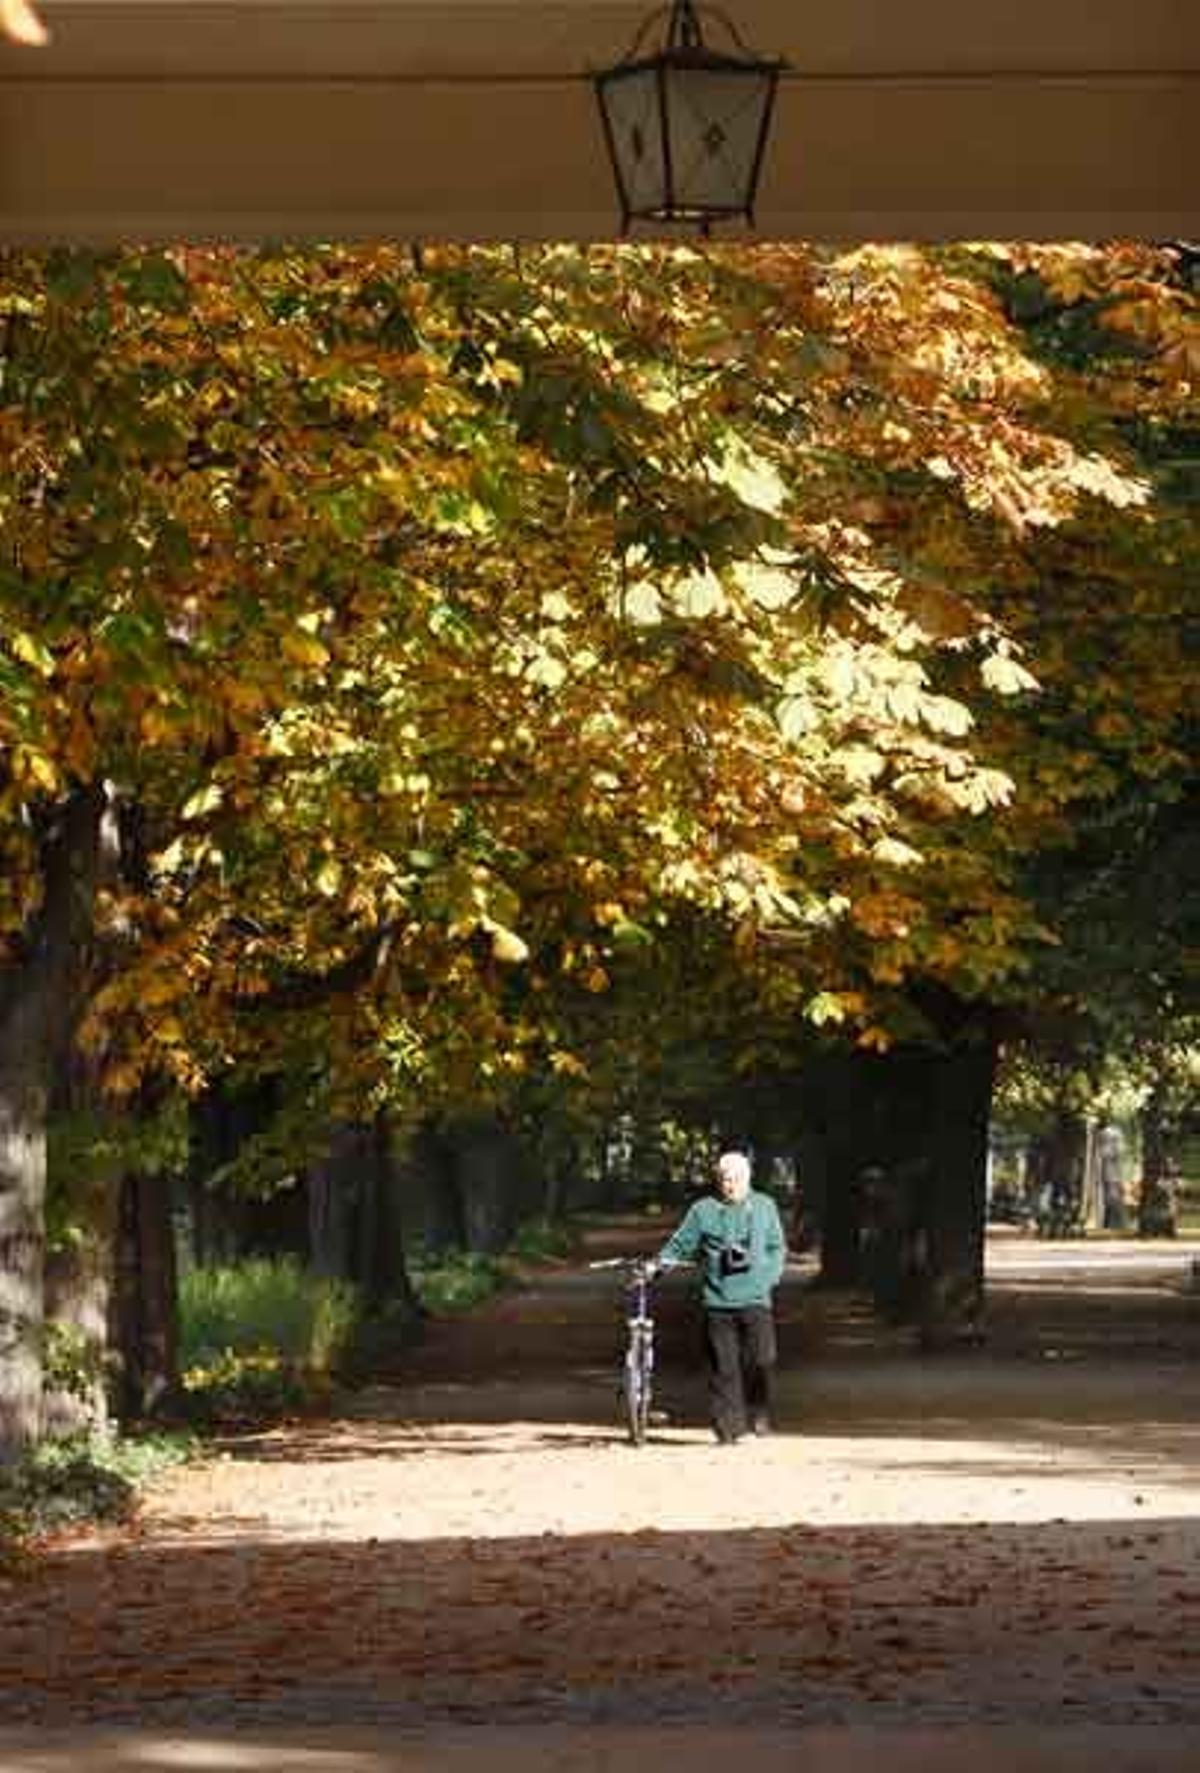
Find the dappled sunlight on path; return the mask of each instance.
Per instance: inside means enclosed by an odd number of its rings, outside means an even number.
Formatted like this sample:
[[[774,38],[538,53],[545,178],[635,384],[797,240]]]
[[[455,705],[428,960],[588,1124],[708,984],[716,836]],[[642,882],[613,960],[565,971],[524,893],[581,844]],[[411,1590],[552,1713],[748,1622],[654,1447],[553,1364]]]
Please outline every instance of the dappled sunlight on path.
[[[196,1728],[473,1722],[729,1723],[739,1719],[807,1724],[1200,1723],[1200,1372],[1171,1349],[1163,1360],[1095,1362],[1067,1339],[1053,1362],[1035,1335],[1010,1355],[984,1351],[922,1363],[896,1337],[871,1337],[857,1306],[807,1305],[794,1283],[783,1310],[786,1357],[775,1436],[718,1449],[706,1434],[684,1291],[664,1292],[663,1420],[640,1452],[623,1445],[615,1418],[613,1298],[589,1275],[556,1274],[430,1344],[403,1372],[347,1396],[336,1418],[230,1437],[206,1462],[167,1477],[132,1530],[74,1535],[47,1549],[31,1576],[0,1594],[0,1724],[98,1720]]]

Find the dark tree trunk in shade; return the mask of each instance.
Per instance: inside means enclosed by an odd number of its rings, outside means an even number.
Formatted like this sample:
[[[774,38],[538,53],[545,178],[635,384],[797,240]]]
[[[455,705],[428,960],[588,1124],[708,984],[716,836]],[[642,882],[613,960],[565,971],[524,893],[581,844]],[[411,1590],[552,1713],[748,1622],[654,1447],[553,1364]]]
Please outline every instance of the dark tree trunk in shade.
[[[519,1152],[511,1135],[499,1122],[487,1116],[457,1124],[452,1131],[455,1168],[468,1249],[491,1254],[503,1248],[514,1232],[521,1216],[519,1198]]]
[[[854,1287],[862,1280],[862,1174],[877,1158],[878,1137],[871,1105],[876,1093],[875,1064],[870,1055],[849,1050],[820,1056],[810,1064],[803,1085],[803,1116],[806,1128],[807,1174],[819,1177],[821,1283],[833,1287]]]
[[[360,1244],[355,1234],[364,1175],[375,1162],[369,1130],[357,1124],[343,1123],[332,1130],[326,1150],[319,1160],[308,1167],[307,1184],[310,1260],[314,1272],[327,1278],[348,1279],[354,1275]]]
[[[169,1178],[129,1174],[122,1180],[117,1233],[117,1269],[115,1293],[116,1332],[113,1340],[119,1351],[119,1408],[123,1420],[143,1419],[169,1403],[176,1390],[178,1371],[178,1335],[175,1249]]]
[[[808,1120],[820,1132],[826,1185],[822,1238],[822,1280],[831,1285],[867,1284],[890,1314],[920,1322],[923,1340],[930,1346],[974,1332],[982,1303],[987,1141],[996,1048],[987,1020],[981,1016],[976,1022],[964,1017],[941,1044],[908,1045],[884,1054],[846,1053],[826,1057],[814,1068],[809,1090],[820,1094]]]
[[[433,1254],[467,1247],[467,1232],[452,1143],[438,1126],[431,1123],[423,1127],[414,1142],[407,1164],[417,1181],[423,1206],[423,1235],[426,1248]]]
[[[918,1221],[925,1234],[923,1298],[921,1304],[922,1343],[933,1348],[977,1332],[983,1308],[986,1213],[987,1143],[995,1065],[995,1043],[982,1037],[935,1056],[930,1072],[929,1109],[930,1156],[926,1196],[920,1204]]]
[[[424,1314],[408,1272],[403,1216],[404,1173],[395,1156],[392,1137],[386,1116],[380,1113],[372,1127],[363,1129],[364,1140],[371,1162],[363,1170],[364,1185],[359,1204],[357,1279],[368,1309],[395,1311],[415,1324]]]

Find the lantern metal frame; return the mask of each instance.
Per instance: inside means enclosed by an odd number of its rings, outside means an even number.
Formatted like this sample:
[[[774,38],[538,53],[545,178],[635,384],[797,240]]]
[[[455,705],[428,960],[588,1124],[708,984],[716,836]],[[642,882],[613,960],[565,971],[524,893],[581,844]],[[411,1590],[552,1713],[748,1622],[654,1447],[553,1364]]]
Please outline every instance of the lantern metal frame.
[[[759,178],[770,129],[779,77],[789,67],[785,59],[761,57],[749,50],[731,20],[718,8],[697,6],[693,0],[673,0],[646,17],[626,57],[614,66],[591,73],[621,209],[622,233],[627,234],[633,221],[691,225],[707,236],[714,223],[743,219],[752,227]],[[689,74],[752,78],[760,82],[762,110],[751,160],[739,194],[727,203],[688,201],[679,197],[672,148],[670,79],[685,81]],[[653,203],[632,202],[606,98],[615,85],[632,76],[654,75],[657,125],[662,163],[662,189]],[[700,15],[715,19],[729,36],[733,49],[717,50],[704,38]],[[665,19],[666,28],[659,48],[650,54],[641,52],[648,33]]]

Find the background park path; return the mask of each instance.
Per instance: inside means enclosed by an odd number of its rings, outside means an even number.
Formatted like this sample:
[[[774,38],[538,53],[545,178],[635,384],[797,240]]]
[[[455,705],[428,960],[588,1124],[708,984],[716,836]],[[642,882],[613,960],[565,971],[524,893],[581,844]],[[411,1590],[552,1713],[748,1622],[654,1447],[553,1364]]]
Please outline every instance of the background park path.
[[[879,1331],[852,1300],[808,1291],[804,1265],[790,1274],[780,1302],[785,1367],[776,1436],[727,1449],[713,1446],[704,1425],[687,1285],[675,1277],[662,1288],[664,1422],[642,1452],[621,1442],[614,1382],[620,1331],[615,1277],[573,1265],[542,1271],[465,1321],[434,1325],[403,1371],[343,1399],[334,1418],[231,1437],[207,1461],[167,1477],[132,1528],[78,1534],[50,1546],[32,1574],[0,1590],[0,1769],[40,1769],[23,1731],[96,1725],[196,1731],[455,1728],[472,1725],[653,1727],[1026,1728],[1158,1725],[1200,1750],[1200,1295],[1188,1281],[1199,1247],[993,1241],[989,1344],[967,1354],[916,1360],[902,1333]],[[602,1247],[654,1245],[644,1222],[605,1231]]]

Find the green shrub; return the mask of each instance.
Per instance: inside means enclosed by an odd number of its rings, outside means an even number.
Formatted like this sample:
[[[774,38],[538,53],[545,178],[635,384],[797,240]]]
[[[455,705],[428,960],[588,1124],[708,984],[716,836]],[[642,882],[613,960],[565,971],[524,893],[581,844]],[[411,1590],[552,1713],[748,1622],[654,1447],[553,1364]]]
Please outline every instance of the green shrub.
[[[155,1474],[194,1455],[195,1442],[188,1434],[156,1434],[129,1438],[78,1437],[41,1443],[14,1466],[0,1470],[0,1558],[6,1546],[10,1554],[29,1538],[57,1527],[92,1521],[127,1519],[134,1509],[140,1489]]]
[[[232,1266],[193,1269],[182,1278],[180,1289],[181,1408],[188,1420],[196,1424],[222,1425],[267,1419],[293,1413],[327,1395],[329,1377],[349,1363],[362,1314],[357,1290],[348,1283],[310,1275],[295,1258],[249,1260]]]
[[[510,1273],[500,1258],[472,1252],[447,1252],[432,1260],[413,1265],[412,1280],[423,1306],[434,1315],[446,1315],[469,1311],[509,1283]]]
[[[435,1316],[467,1312],[515,1281],[515,1271],[519,1267],[571,1256],[577,1245],[573,1229],[543,1216],[525,1221],[501,1256],[465,1251],[448,1251],[410,1264],[413,1285],[424,1307]]]
[[[81,1401],[88,1400],[108,1376],[109,1361],[102,1343],[75,1325],[49,1321],[44,1324],[42,1335],[43,1383],[47,1389],[57,1390]]]
[[[300,1369],[271,1351],[239,1352],[227,1349],[184,1369],[180,1378],[180,1407],[184,1416],[196,1426],[222,1426],[266,1420],[298,1412],[318,1396],[324,1396],[324,1376]]]
[[[347,1283],[311,1275],[293,1258],[249,1260],[232,1266],[195,1268],[184,1276],[180,1286],[180,1335],[181,1365],[188,1369],[211,1363],[226,1354],[253,1356],[270,1354],[292,1369],[322,1373],[331,1371],[352,1339],[359,1312],[356,1290]]]

